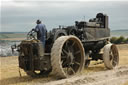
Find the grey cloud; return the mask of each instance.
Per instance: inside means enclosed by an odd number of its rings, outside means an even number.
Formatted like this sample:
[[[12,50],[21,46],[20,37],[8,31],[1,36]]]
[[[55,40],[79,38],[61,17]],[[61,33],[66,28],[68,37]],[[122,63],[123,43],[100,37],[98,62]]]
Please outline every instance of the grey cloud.
[[[91,18],[95,17],[96,13],[101,12],[108,14],[110,18],[110,28],[115,29],[128,29],[127,23],[128,19],[128,10],[127,12],[128,7],[128,3],[126,2],[87,2],[78,2],[80,1],[74,2],[72,1],[70,2],[63,1],[63,2],[56,1],[58,2],[40,1],[36,1],[38,2],[33,1],[29,2],[31,1],[25,2],[27,1],[21,2],[20,2],[14,1],[16,2],[7,3],[3,2],[2,5],[2,19],[2,31],[27,31],[31,28],[34,27],[36,19],[41,19],[46,25],[49,30],[60,25],[70,25],[74,24],[74,21],[77,20],[83,20],[83,17],[84,15],[87,22],[89,18]]]

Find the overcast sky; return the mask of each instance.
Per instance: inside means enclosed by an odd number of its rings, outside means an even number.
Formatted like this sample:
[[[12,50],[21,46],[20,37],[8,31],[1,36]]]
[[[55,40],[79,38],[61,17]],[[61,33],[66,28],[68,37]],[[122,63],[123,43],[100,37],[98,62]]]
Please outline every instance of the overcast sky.
[[[59,26],[60,25],[68,26],[69,25],[74,25],[74,22],[77,21],[84,20],[84,15],[85,17],[85,21],[87,21],[91,18],[93,18],[95,17],[97,13],[101,12],[107,14],[109,17],[109,25],[110,29],[114,30],[119,29],[128,29],[128,1],[87,1],[78,1],[80,0],[72,1],[66,1],[68,0],[62,1],[64,0],[58,1],[53,1],[49,0],[43,1],[35,0],[37,1],[31,0],[26,1],[20,0],[21,1],[15,0],[3,0],[1,4],[1,31],[4,32],[14,31],[17,32],[26,32],[30,30],[36,26],[36,20],[39,19],[45,24],[48,30],[50,30]]]

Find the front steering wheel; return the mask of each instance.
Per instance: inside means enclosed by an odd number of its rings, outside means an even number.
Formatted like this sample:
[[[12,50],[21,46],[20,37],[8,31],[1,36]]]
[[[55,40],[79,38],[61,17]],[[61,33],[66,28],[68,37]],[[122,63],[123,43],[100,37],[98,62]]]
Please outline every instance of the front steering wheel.
[[[29,32],[28,32],[27,36],[27,40],[33,39],[37,39],[36,34],[36,32],[32,30]]]

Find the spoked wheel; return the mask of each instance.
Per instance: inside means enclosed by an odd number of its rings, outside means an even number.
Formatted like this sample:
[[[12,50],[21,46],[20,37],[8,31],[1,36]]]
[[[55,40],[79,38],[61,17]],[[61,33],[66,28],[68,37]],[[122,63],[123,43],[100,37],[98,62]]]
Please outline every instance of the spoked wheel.
[[[44,71],[25,71],[27,75],[31,76],[32,77],[37,77],[48,76],[48,74],[52,71],[50,70],[46,71],[42,70]]]
[[[84,49],[80,41],[77,37],[73,36],[61,36],[63,37],[59,37],[55,42],[53,45],[51,55],[51,59],[52,71],[55,76],[59,78],[65,78],[80,72],[83,68],[85,63],[85,58]]]
[[[117,45],[111,44],[107,44],[104,48],[103,58],[105,66],[107,67],[105,68],[111,69],[115,68],[119,63],[119,55],[118,50],[116,46]]]

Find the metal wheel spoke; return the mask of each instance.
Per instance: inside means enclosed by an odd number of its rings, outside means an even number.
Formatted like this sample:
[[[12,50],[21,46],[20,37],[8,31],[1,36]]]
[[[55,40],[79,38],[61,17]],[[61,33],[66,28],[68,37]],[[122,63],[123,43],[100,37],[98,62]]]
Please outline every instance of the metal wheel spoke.
[[[113,60],[113,54],[111,50],[109,56],[110,56],[110,60]]]
[[[67,56],[68,54],[68,52],[64,49],[61,51],[66,54]]]
[[[64,53],[62,49],[61,55],[64,55]]]
[[[117,62],[114,58],[112,61],[113,63],[117,64]]]
[[[73,73],[74,75],[75,73],[74,69],[70,66],[70,68]]]
[[[116,58],[118,55],[117,51],[115,54]]]
[[[75,43],[74,41],[71,46],[72,48],[75,44]]]
[[[65,43],[66,47],[68,47],[68,41]]]
[[[76,62],[74,63],[80,66],[80,63],[78,62]]]
[[[79,50],[75,52],[74,55],[81,53],[80,52],[80,50]]]
[[[62,66],[64,66],[66,64],[64,60],[62,61],[61,62]]]
[[[112,63],[117,64],[117,61],[113,59]]]

